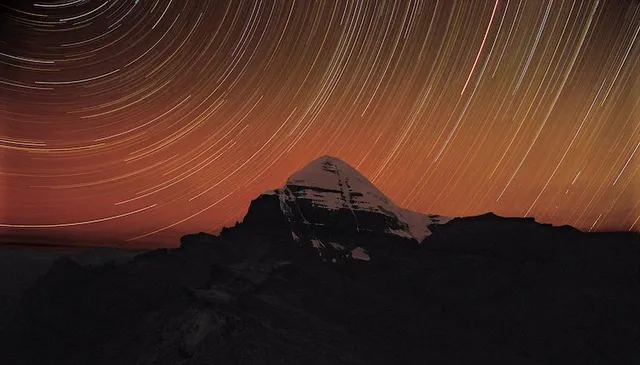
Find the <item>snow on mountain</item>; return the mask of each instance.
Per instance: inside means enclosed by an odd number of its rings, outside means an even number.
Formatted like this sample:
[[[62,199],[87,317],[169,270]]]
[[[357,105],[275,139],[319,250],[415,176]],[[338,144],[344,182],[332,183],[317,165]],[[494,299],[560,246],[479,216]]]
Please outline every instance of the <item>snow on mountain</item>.
[[[266,192],[265,195],[275,195],[279,197],[281,210],[289,220],[302,221],[303,225],[321,226],[328,222],[322,219],[327,215],[317,213],[318,209],[327,212],[342,212],[340,224],[352,224],[357,232],[382,230],[386,234],[392,235],[421,242],[430,233],[429,226],[446,223],[451,218],[441,216],[424,214],[404,209],[395,204],[355,169],[340,159],[330,156],[322,156],[289,177],[284,186],[273,191]],[[297,236],[301,235],[291,232]]]
[[[360,247],[356,247],[355,249],[351,250],[351,254],[354,259],[369,261],[370,259],[370,257],[366,251],[366,250]]]

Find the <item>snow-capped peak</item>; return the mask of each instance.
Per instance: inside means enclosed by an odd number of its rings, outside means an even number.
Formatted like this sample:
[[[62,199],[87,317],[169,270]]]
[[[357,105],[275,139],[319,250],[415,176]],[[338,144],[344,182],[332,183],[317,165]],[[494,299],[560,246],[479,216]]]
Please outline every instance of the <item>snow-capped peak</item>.
[[[312,161],[303,168],[289,177],[286,184],[291,185],[314,187],[323,189],[336,190],[342,190],[347,183],[350,190],[371,196],[375,196],[379,200],[387,204],[392,202],[362,175],[357,170],[341,160],[332,156],[325,155]]]
[[[386,234],[412,239],[420,242],[430,233],[429,226],[433,224],[444,224],[449,218],[424,214],[407,210],[397,206],[379,190],[363,175],[345,162],[337,158],[325,155],[314,160],[288,178],[286,184],[281,188],[266,194],[278,194],[283,213],[291,218],[295,215],[297,220],[301,220],[305,225],[320,226],[328,223],[319,219],[317,215],[300,208],[302,201],[309,203],[313,209],[320,208],[340,215],[339,221],[342,225],[347,220],[352,222],[355,230],[382,231]],[[372,217],[379,217],[373,222]]]

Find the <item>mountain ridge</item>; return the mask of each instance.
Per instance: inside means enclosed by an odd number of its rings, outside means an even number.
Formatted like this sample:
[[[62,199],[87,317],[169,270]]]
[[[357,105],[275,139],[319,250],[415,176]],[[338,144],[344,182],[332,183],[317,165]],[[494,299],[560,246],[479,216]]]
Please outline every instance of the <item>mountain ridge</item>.
[[[332,156],[324,155],[314,160],[290,176],[282,187],[267,191],[252,201],[244,221],[257,222],[264,221],[262,216],[276,213],[275,205],[279,205],[280,223],[272,222],[268,225],[270,230],[275,225],[288,225],[293,239],[314,246],[321,256],[328,257],[327,251],[345,251],[346,256],[367,257],[365,248],[348,243],[358,236],[369,236],[390,237],[394,240],[403,241],[407,244],[418,244],[431,233],[431,229],[450,220],[452,218],[431,214],[424,214],[402,208],[394,203],[355,169],[342,160]],[[263,204],[269,208],[262,208]]]
[[[201,365],[215,363],[261,364],[470,364],[628,364],[640,362],[640,267],[640,234],[630,232],[588,233],[569,227],[538,223],[532,218],[501,217],[492,213],[442,220],[428,214],[428,234],[418,241],[414,235],[388,232],[397,228],[409,232],[409,224],[386,197],[337,161],[323,157],[279,188],[253,199],[243,221],[214,235],[203,232],[182,236],[179,248],[142,252],[126,262],[86,265],[62,257],[26,292],[5,326],[0,326],[0,354],[4,355],[3,364],[134,364]],[[348,200],[352,192],[359,199]]]

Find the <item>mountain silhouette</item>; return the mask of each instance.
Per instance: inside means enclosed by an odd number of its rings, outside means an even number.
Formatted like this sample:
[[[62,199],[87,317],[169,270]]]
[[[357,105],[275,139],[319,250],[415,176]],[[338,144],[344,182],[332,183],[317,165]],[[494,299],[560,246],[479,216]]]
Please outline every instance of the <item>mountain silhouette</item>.
[[[273,232],[275,227],[280,227],[280,231],[289,229],[292,239],[302,245],[312,245],[324,259],[354,258],[368,258],[367,250],[379,243],[384,249],[392,247],[391,242],[404,245],[418,245],[438,225],[446,223],[451,218],[435,215],[429,215],[407,210],[397,206],[356,170],[344,162],[332,156],[321,156],[288,178],[283,187],[263,193],[253,201],[243,222],[251,226],[253,231]]]
[[[283,187],[263,193],[252,201],[243,221],[215,236],[204,232],[183,236],[179,249],[148,251],[122,263],[82,265],[68,258],[61,258],[27,291],[0,337],[0,350],[4,364],[506,364],[640,364],[640,240],[637,232],[588,233],[566,226],[559,227],[538,223],[532,218],[504,218],[491,213],[473,217],[453,218],[417,213],[398,207],[357,171],[336,157],[322,156],[291,176]]]

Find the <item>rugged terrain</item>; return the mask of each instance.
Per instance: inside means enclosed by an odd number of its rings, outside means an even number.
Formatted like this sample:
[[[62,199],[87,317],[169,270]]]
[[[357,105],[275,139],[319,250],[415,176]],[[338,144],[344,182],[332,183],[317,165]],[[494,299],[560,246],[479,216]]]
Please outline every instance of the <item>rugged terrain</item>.
[[[252,202],[244,221],[216,236],[203,233],[184,236],[179,249],[150,251],[125,262],[87,266],[62,257],[28,290],[0,341],[3,364],[428,364],[640,364],[640,241],[638,233],[586,233],[567,226],[559,227],[538,223],[532,218],[503,218],[490,213],[476,217],[450,218],[407,211],[395,205],[361,175],[339,159],[324,156],[291,177],[283,187],[264,193]]]

